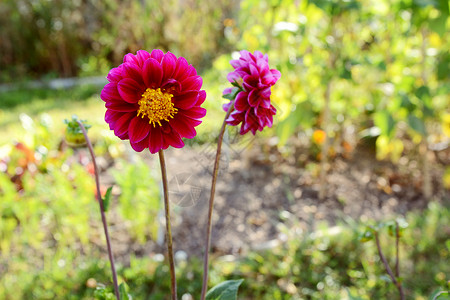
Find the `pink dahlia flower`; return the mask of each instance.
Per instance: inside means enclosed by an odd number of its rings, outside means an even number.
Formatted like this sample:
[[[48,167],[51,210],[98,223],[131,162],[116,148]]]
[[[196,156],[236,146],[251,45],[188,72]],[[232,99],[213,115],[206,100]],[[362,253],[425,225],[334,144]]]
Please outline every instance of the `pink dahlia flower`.
[[[269,68],[268,60],[268,56],[256,50],[253,54],[245,50],[240,51],[241,57],[237,60],[229,61],[235,70],[227,75],[227,79],[236,86],[234,89],[228,88],[224,90],[224,95],[232,95],[232,101],[222,106],[226,112],[234,101],[234,110],[226,121],[230,125],[235,126],[241,124],[240,134],[244,134],[250,131],[255,134],[257,130],[261,131],[266,126],[271,127],[273,123],[273,117],[276,113],[276,109],[271,103],[270,99],[271,93],[271,88],[277,81],[281,75],[278,70]],[[234,93],[237,93],[234,100]]]
[[[138,50],[136,56],[130,53],[125,56],[122,64],[110,71],[107,77],[109,83],[105,85],[101,93],[101,98],[105,103],[106,110],[105,119],[109,126],[120,139],[124,140],[129,139],[133,149],[140,152],[147,148],[152,153],[156,153],[162,149],[166,149],[170,146],[180,148],[184,146],[183,138],[193,138],[196,134],[195,127],[201,123],[201,118],[205,116],[207,110],[199,106],[206,100],[206,94],[204,90],[200,90],[202,85],[202,78],[198,76],[195,68],[182,57],[178,58],[168,51],[165,55],[161,50],[153,50],[151,54],[143,50]]]

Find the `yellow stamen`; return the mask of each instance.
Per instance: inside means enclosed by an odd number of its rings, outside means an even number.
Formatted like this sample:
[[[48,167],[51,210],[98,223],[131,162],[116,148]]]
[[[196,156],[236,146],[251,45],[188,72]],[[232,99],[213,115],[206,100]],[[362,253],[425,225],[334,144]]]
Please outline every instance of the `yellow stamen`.
[[[137,113],[137,116],[141,115],[141,119],[147,116],[149,120],[149,124],[152,124],[155,128],[157,122],[161,127],[161,120],[169,121],[169,118],[173,118],[176,113],[177,113],[178,109],[174,108],[174,104],[170,99],[174,96],[171,94],[166,92],[162,92],[160,88],[156,89],[147,88],[138,103],[139,105],[139,109]]]

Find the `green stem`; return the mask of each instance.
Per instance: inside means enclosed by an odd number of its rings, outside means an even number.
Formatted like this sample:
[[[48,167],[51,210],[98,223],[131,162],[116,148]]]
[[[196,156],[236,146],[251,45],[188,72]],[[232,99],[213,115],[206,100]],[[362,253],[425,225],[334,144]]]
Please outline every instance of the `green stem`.
[[[168,195],[168,186],[167,175],[163,150],[159,150],[159,157],[160,161],[162,178],[164,194],[165,215],[166,225],[166,235],[168,251],[169,266],[170,268],[171,284],[172,300],[177,300],[177,288],[176,281],[175,266],[173,248],[172,235],[170,217],[170,205]]]
[[[214,201],[215,189],[219,167],[219,164],[221,152],[221,148],[223,141],[224,134],[226,126],[226,121],[234,108],[234,101],[229,108],[225,116],[218,139],[217,149],[215,161],[214,165],[212,181],[210,195],[208,215],[207,228],[207,233],[206,237],[204,254],[203,277],[201,296],[201,300],[205,300],[207,289],[208,283],[209,261],[209,253],[211,236],[212,224],[212,217]]]
[[[108,229],[107,224],[100,188],[98,169],[96,162],[95,156],[92,145],[88,136],[85,128],[81,121],[77,120],[78,123],[82,131],[86,141],[92,160],[94,167],[95,179],[97,191],[97,198],[100,208],[102,222],[106,239],[108,254],[110,262],[113,279],[114,289],[117,300],[120,300],[118,284],[117,275],[114,262]]]

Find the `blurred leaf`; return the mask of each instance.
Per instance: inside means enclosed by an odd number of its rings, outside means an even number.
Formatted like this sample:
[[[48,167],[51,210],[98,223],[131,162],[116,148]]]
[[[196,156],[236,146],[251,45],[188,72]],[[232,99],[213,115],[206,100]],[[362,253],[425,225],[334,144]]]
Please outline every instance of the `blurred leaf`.
[[[102,199],[103,203],[103,207],[105,212],[107,212],[109,207],[111,196],[112,187],[109,187],[106,192],[105,195],[106,196]]]
[[[238,289],[242,282],[243,282],[243,278],[239,280],[231,280],[225,281],[217,285],[208,291],[206,298],[208,300],[235,300],[237,299],[237,295]]]
[[[392,137],[394,130],[395,126],[395,122],[392,116],[388,111],[384,110],[380,111],[379,111],[374,114],[374,121],[376,126],[380,128],[382,134],[383,134],[389,137]]]
[[[415,110],[417,106],[413,103],[411,102],[409,97],[405,94],[402,94],[401,97],[401,107],[405,108],[409,112],[411,112]]]
[[[429,20],[429,25],[431,30],[432,30],[438,34],[442,37],[446,34],[447,30],[446,30],[447,16],[446,16],[442,14],[440,16],[434,19]]]
[[[411,128],[415,131],[419,133],[423,136],[424,136],[428,133],[426,133],[426,128],[424,122],[418,118],[414,115],[408,115],[407,120],[408,123]]]
[[[359,241],[363,243],[372,240],[374,238],[374,234],[373,230],[368,228],[359,236]]]
[[[127,292],[127,288],[125,283],[123,281],[119,286],[119,296],[120,300],[132,300],[132,298]]]

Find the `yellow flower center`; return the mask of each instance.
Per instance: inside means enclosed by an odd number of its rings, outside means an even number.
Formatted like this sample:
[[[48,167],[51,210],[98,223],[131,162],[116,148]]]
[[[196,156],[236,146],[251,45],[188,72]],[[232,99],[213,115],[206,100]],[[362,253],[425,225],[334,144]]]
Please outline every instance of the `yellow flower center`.
[[[173,118],[176,113],[177,113],[178,109],[173,107],[175,106],[171,100],[173,96],[172,94],[166,92],[162,92],[160,88],[156,89],[147,88],[145,92],[142,94],[142,98],[138,101],[139,107],[137,114],[137,117],[141,115],[141,119],[147,116],[149,120],[149,124],[152,124],[155,128],[157,123],[161,126],[160,121],[164,120],[169,122],[169,118]]]

